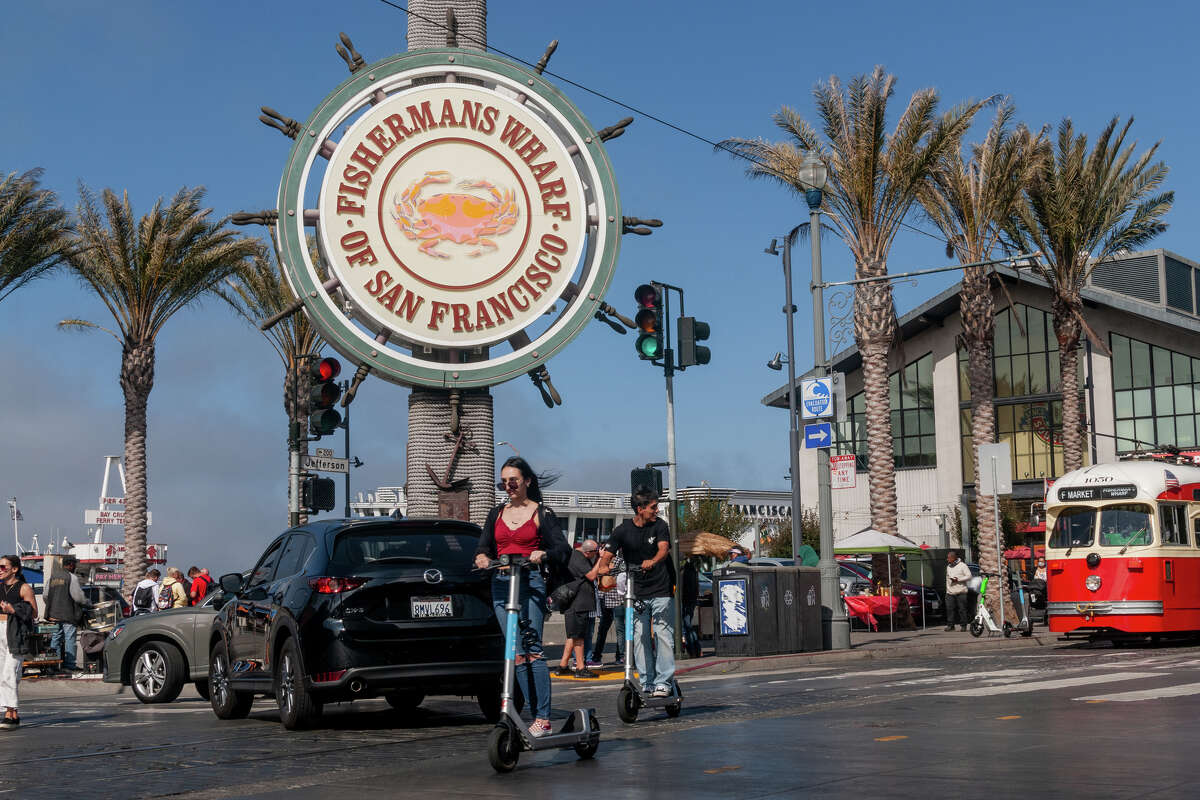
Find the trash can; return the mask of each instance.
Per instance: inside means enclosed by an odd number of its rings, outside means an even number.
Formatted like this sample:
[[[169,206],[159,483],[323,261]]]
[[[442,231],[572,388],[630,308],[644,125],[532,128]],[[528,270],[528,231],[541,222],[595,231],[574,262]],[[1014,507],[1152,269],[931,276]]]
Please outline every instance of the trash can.
[[[775,567],[753,567],[746,565],[733,565],[714,572],[714,649],[717,656],[746,656],[769,655],[779,652],[779,622],[777,614],[777,580]]]
[[[800,605],[801,599],[798,593],[797,567],[780,566],[776,568],[777,601],[778,653],[795,653],[800,651],[801,631]]]
[[[798,651],[804,652],[821,651],[823,647],[823,634],[820,569],[815,567],[795,567],[797,587],[796,591],[799,621],[799,632]]]

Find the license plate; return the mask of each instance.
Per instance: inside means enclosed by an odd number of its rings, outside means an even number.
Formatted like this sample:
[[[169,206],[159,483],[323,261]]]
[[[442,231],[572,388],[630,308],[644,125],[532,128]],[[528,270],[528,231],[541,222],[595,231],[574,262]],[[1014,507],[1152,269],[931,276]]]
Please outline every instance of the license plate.
[[[417,597],[411,599],[411,610],[413,618],[439,618],[454,617],[451,596],[442,596],[440,597]]]

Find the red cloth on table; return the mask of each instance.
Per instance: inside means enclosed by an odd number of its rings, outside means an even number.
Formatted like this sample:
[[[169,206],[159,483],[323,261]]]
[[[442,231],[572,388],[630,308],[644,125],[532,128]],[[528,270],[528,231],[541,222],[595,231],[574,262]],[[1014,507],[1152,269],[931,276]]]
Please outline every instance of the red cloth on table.
[[[872,630],[878,630],[878,621],[875,614],[891,615],[898,610],[899,598],[894,596],[866,596],[845,596],[844,599],[850,614],[868,624]]]

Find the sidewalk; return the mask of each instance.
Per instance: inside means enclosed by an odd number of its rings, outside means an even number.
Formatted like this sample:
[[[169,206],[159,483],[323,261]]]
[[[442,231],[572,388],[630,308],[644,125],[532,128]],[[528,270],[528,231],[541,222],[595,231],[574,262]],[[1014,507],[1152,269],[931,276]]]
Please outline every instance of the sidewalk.
[[[1036,626],[1034,636],[1005,639],[1001,634],[984,635],[976,639],[969,632],[945,631],[940,625],[922,630],[888,632],[852,631],[850,650],[742,657],[717,657],[710,646],[705,647],[703,657],[696,659],[683,659],[677,663],[677,675],[695,677],[743,672],[752,673],[808,666],[824,666],[868,660],[915,657],[937,657],[952,654],[980,654],[1002,650],[1015,650],[1067,646],[1043,626]],[[544,632],[547,659],[553,668],[561,657],[564,632],[561,616],[555,615],[545,623]],[[600,679],[578,679],[571,677],[554,677],[558,681],[597,682],[621,680],[623,676],[622,666],[609,666],[615,647],[610,643],[606,648],[604,668],[591,668],[600,674]]]

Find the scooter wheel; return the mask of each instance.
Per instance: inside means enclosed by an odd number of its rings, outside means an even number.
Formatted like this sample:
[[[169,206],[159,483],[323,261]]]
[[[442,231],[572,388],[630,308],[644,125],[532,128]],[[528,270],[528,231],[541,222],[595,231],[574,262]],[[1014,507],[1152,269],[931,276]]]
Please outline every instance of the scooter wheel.
[[[627,685],[620,690],[618,701],[618,714],[621,720],[626,723],[633,723],[637,721],[639,710],[639,701],[637,696]]]
[[[1023,637],[1032,637],[1033,633],[1032,624],[1020,630]]]
[[[1013,628],[1012,624],[1006,621],[1003,628],[1003,634],[1005,638],[1011,638],[1013,632]]]
[[[682,701],[676,701],[666,705],[664,708],[668,717],[675,718],[680,715],[682,708]]]
[[[974,621],[969,624],[969,630],[972,636],[977,638],[981,636],[984,629],[982,623]]]
[[[594,757],[597,751],[600,740],[600,727],[597,719],[593,715],[589,715],[589,722],[593,735],[589,737],[587,742],[574,745],[575,752],[581,760],[590,759]]]
[[[519,747],[516,735],[508,725],[497,725],[490,733],[488,743],[488,756],[492,767],[499,773],[507,773],[513,771],[518,764],[519,756]]]

